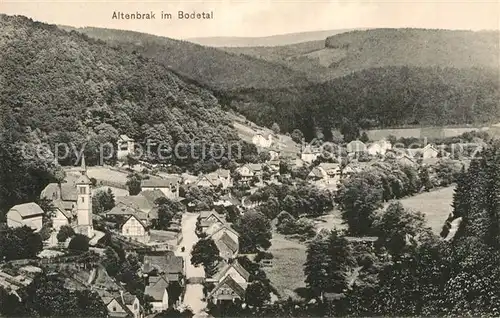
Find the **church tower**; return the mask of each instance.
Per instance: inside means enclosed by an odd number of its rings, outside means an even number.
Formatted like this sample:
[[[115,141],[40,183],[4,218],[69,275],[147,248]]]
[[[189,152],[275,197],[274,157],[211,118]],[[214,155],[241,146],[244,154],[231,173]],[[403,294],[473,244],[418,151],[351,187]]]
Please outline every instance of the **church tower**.
[[[85,160],[84,156],[82,154],[81,165],[81,175],[78,179],[76,183],[77,191],[77,223],[76,232],[87,236],[90,238],[94,236],[92,221],[92,206],[91,187],[91,182],[87,175]]]

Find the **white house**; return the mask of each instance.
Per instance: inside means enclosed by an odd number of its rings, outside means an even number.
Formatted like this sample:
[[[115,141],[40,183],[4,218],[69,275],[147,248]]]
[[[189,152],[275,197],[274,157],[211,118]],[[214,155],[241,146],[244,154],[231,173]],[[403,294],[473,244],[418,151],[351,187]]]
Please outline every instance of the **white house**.
[[[320,148],[315,148],[308,146],[302,151],[301,156],[301,160],[309,164],[313,162],[320,156],[322,152]]]
[[[179,176],[174,176],[167,178],[155,178],[145,179],[141,181],[141,190],[159,190],[163,192],[167,198],[172,199],[179,197],[179,192],[180,184],[182,184],[182,178]]]
[[[423,148],[413,148],[407,149],[409,155],[413,158],[420,158],[424,159],[437,158],[439,153],[439,149],[438,151],[433,145],[429,144],[428,144]]]
[[[147,227],[139,218],[134,215],[130,215],[127,219],[122,226],[122,230],[121,231],[123,236],[130,237],[142,237],[146,235],[147,231]]]
[[[168,309],[169,305],[169,296],[167,290],[169,283],[164,277],[160,276],[149,276],[149,282],[145,289],[144,294],[152,297],[151,303],[153,312],[160,312]]]
[[[350,153],[365,152],[367,149],[366,145],[362,142],[358,140],[354,140],[352,141],[346,145],[347,152]]]
[[[139,300],[137,297],[129,293],[124,293],[121,290],[121,295],[117,297],[111,298],[108,300],[103,299],[107,309],[109,317],[124,317],[137,318],[141,317],[141,308]]]
[[[55,214],[52,218],[52,226],[57,232],[63,226],[67,225],[71,226],[74,217],[71,211],[66,210],[60,201],[54,202],[54,204],[56,208]]]
[[[20,204],[13,207],[8,211],[6,216],[7,220],[7,225],[10,227],[18,227],[27,226],[37,231],[41,229],[43,225],[42,220],[44,212],[39,205],[33,202],[29,202],[31,203]]]
[[[266,148],[270,147],[274,139],[271,133],[258,132],[252,139],[252,143],[258,146]]]
[[[233,302],[233,303],[237,300],[244,301],[245,297],[245,289],[232,278],[232,276],[226,276],[226,278],[222,281],[216,285],[206,298],[211,302],[215,304],[220,304],[226,302]]]
[[[391,143],[384,139],[375,142],[367,145],[367,150],[368,154],[373,156],[380,155],[385,155],[387,151],[388,150],[392,149],[392,147]]]
[[[130,154],[134,154],[135,147],[134,140],[130,138],[126,135],[120,135],[117,142],[117,158],[120,159],[125,157]]]
[[[263,168],[261,164],[245,164],[237,169],[236,172],[240,174],[242,182],[243,181],[249,181],[254,177],[258,177],[260,180],[262,177],[262,168]]]
[[[246,289],[249,281],[250,275],[239,263],[236,259],[230,264],[228,264],[212,278],[210,279],[207,278],[207,281],[212,281],[217,283],[221,283],[225,278],[229,276],[242,287]]]
[[[323,185],[336,185],[340,182],[340,178],[341,174],[340,164],[336,163],[321,163],[321,164],[313,168],[309,174],[307,178]]]

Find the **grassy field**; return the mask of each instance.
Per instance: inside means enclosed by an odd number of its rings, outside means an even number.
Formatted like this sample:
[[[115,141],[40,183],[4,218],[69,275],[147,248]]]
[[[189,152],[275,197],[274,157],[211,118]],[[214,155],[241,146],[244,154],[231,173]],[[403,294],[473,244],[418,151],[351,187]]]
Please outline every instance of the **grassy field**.
[[[449,187],[430,192],[423,193],[418,195],[401,200],[402,204],[407,208],[422,212],[425,216],[428,224],[436,234],[439,234],[444,223],[448,216],[453,211],[451,206],[454,190],[454,186]]]
[[[269,279],[280,294],[281,298],[287,299],[288,297],[297,298],[298,296],[294,291],[295,289],[305,287],[305,278],[303,270],[303,265],[306,259],[306,246],[297,242],[288,240],[281,235],[276,233],[273,233],[272,245],[269,250],[274,256],[272,267],[265,268],[265,271]]]

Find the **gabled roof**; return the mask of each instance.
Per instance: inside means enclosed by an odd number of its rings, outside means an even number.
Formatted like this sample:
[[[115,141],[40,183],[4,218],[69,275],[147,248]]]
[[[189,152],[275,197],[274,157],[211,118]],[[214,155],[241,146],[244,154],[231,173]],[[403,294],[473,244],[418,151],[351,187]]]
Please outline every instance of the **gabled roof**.
[[[144,197],[152,204],[154,204],[157,199],[162,198],[166,198],[166,196],[162,191],[158,189],[153,189],[155,190],[144,190],[139,193],[139,195]]]
[[[236,260],[229,264],[214,276],[214,278],[218,281],[232,268],[233,268],[247,281],[249,280],[250,274],[241,266],[237,260]]]
[[[16,211],[20,214],[23,219],[33,217],[40,216],[44,214],[44,212],[39,205],[33,202],[29,202],[29,203],[20,204],[13,207],[8,211]]]
[[[129,216],[133,215],[138,219],[143,220],[147,220],[149,216],[145,213],[141,211],[130,206],[125,205],[121,203],[118,203],[115,207],[105,214],[108,215],[118,215]]]
[[[362,142],[358,140],[354,140],[352,141],[346,145],[348,153],[349,152],[354,152],[365,151],[366,149],[366,145]]]
[[[215,287],[207,297],[208,298],[212,298],[215,293],[222,287],[227,286],[233,290],[241,299],[244,299],[245,295],[245,289],[241,286],[229,275],[225,278],[218,284]]]
[[[238,237],[240,236],[239,233],[232,228],[226,223],[221,225],[222,224],[214,223],[216,224],[212,224],[206,231],[206,232],[210,237],[221,231],[225,231],[223,232],[229,231],[233,233]]]
[[[340,168],[340,164],[336,163],[331,163],[323,162],[318,165],[318,167],[322,168],[326,171],[333,170],[339,170]]]
[[[124,134],[123,134],[119,136],[119,140],[124,142],[133,141],[135,141],[126,135]]]
[[[323,178],[327,176],[327,172],[321,167],[318,166],[314,167],[308,175],[308,177]]]
[[[146,286],[144,293],[145,294],[150,296],[156,301],[162,301],[165,292],[168,287],[169,283],[168,282],[165,278],[160,276],[159,277],[151,276],[153,277],[149,277],[149,282],[148,286]]]
[[[123,223],[122,228],[131,218],[135,218],[146,230],[147,227],[145,223],[138,217],[134,215],[130,215]]]
[[[217,220],[223,224],[226,223],[225,220],[225,218],[221,215],[213,211],[212,211],[207,215],[208,214],[204,214],[206,215],[200,214],[200,222],[202,227],[210,226],[212,223],[206,220],[213,215]]]
[[[221,180],[219,180],[219,176],[213,173],[211,174],[209,174],[200,176],[196,182],[197,186],[201,181],[205,180],[214,186],[219,186],[217,185],[221,184]]]
[[[71,203],[72,202],[67,202],[60,200],[56,200],[52,202],[55,207],[69,220],[73,217],[72,213],[71,212],[72,208]],[[68,204],[68,203],[69,203],[69,207]]]
[[[154,203],[149,201],[149,199],[142,195],[137,195],[135,196],[119,196],[115,197],[115,205],[119,205],[119,204],[127,206],[140,211],[144,213],[149,213],[154,206]]]
[[[215,242],[217,244],[218,242],[224,244],[230,251],[234,253],[238,252],[239,248],[239,246],[238,242],[235,242],[227,233],[223,233],[223,234],[220,239]]]

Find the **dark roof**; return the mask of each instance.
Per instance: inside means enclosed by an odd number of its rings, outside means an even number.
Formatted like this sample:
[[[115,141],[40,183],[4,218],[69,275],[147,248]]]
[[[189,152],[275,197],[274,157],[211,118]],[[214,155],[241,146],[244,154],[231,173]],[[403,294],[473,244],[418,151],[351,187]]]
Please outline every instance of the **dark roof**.
[[[230,268],[234,268],[247,282],[249,280],[250,274],[241,266],[237,260],[236,260],[230,264],[229,263],[226,267],[216,274],[214,278],[217,280],[219,280],[228,272]]]
[[[146,286],[144,293],[145,294],[150,296],[156,301],[162,301],[163,297],[164,294],[169,284],[167,280],[163,277],[159,276],[151,276],[153,277],[149,277],[149,282],[148,286]]]
[[[233,240],[227,233],[224,233],[218,241],[226,246],[234,253],[238,251],[238,243]]]
[[[107,211],[106,215],[120,215],[129,216],[133,215],[138,219],[143,220],[147,220],[149,216],[145,213],[139,210],[129,206],[119,203],[112,209],[108,212]]]
[[[60,200],[55,200],[54,202],[53,200],[53,204],[69,221],[73,216],[71,212],[72,208],[72,207],[70,202],[67,202]]]
[[[144,190],[139,193],[139,195],[145,197],[150,203],[154,204],[157,199],[162,198],[166,198],[166,196],[162,191],[158,189],[153,189],[155,190]]]
[[[119,196],[115,198],[115,203],[116,205],[121,204],[128,206],[137,210],[139,210],[145,213],[149,213],[153,208],[154,207],[154,203],[149,201],[149,199],[142,195],[137,195],[135,196]]]
[[[146,255],[144,256],[143,269],[143,273],[148,273],[155,269],[157,269],[160,273],[177,274],[184,274],[184,262],[183,257],[177,256],[171,251],[166,252],[162,252]]]
[[[245,295],[245,289],[241,286],[229,275],[228,275],[218,284],[216,286],[212,291],[207,297],[207,298],[211,298],[216,292],[219,289],[224,286],[228,286],[230,288],[242,299],[244,299]]]

